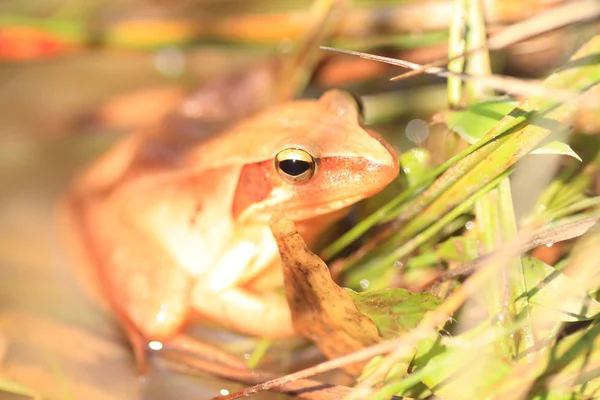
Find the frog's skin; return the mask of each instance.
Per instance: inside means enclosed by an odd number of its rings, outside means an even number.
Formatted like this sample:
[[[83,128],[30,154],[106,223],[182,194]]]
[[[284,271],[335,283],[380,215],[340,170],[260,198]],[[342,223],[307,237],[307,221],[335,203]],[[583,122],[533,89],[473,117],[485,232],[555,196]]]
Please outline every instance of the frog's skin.
[[[76,179],[64,202],[70,241],[87,266],[102,295],[130,331],[135,331],[145,340],[167,341],[182,330],[183,324],[198,318],[208,319],[241,333],[274,338],[293,335],[290,313],[283,294],[280,261],[276,243],[267,224],[273,212],[281,211],[294,222],[309,244],[352,204],[379,191],[398,175],[398,162],[390,147],[360,125],[357,104],[346,92],[331,90],[317,100],[298,100],[276,105],[250,117],[218,135],[200,142],[192,135],[170,132],[160,135],[140,133],[129,136],[97,161]],[[289,158],[307,161],[289,176],[282,169],[290,171]],[[308,171],[296,176],[306,166]]]

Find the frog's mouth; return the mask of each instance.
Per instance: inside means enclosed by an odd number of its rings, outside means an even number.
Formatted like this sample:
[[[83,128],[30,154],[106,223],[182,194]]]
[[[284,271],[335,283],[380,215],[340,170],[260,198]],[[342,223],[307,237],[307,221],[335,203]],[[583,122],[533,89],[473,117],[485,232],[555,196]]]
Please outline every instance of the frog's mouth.
[[[364,195],[355,195],[357,196],[348,197],[344,199],[327,202],[306,203],[303,207],[289,208],[283,211],[286,217],[294,221],[300,221],[317,217],[344,209],[367,197]]]

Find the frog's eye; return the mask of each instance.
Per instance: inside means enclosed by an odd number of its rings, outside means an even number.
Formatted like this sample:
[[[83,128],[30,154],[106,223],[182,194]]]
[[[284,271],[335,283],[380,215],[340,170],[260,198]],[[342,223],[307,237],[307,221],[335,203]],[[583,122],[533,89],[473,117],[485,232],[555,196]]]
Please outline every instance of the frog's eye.
[[[280,176],[290,182],[297,183],[308,181],[315,175],[316,169],[316,161],[309,153],[301,149],[292,148],[288,149],[284,149],[277,154],[274,159],[275,168]]]

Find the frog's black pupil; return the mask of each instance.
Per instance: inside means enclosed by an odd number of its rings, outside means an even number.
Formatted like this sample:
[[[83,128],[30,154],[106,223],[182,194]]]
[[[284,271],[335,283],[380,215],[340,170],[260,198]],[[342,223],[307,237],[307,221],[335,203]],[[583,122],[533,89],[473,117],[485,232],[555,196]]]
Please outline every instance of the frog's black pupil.
[[[288,159],[280,161],[279,166],[282,171],[291,176],[298,176],[304,173],[310,169],[310,163],[305,161],[294,159]]]

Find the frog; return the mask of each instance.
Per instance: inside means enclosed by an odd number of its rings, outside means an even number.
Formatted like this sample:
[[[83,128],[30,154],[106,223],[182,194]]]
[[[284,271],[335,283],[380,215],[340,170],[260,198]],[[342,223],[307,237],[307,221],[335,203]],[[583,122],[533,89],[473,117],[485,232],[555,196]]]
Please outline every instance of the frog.
[[[363,127],[361,108],[355,97],[342,90],[330,89],[318,98],[285,101],[255,112],[216,135],[199,138],[188,130],[142,130],[124,138],[76,177],[62,201],[62,219],[68,242],[98,297],[102,298],[122,323],[138,352],[149,342],[168,342],[179,336],[191,322],[208,321],[238,333],[275,339],[295,335],[290,312],[282,291],[283,280],[277,244],[269,228],[269,220],[274,213],[281,213],[294,222],[309,246],[314,246],[324,231],[347,213],[352,204],[378,193],[397,177],[399,168],[394,149],[374,131]]]

